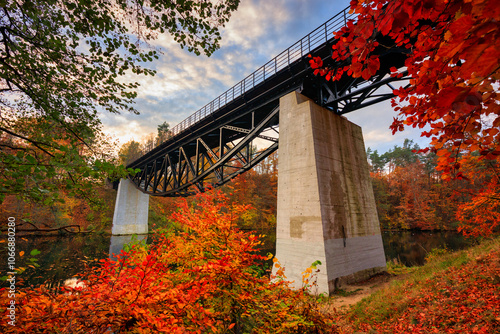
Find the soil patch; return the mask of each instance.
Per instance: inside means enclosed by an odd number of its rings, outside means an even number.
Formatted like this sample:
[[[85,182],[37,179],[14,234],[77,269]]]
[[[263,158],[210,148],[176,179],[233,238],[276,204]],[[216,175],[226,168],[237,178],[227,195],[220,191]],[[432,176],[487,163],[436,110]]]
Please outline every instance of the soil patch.
[[[383,289],[389,285],[392,280],[399,279],[407,275],[392,275],[388,273],[381,273],[365,281],[353,284],[345,285],[329,298],[328,305],[328,311],[336,310],[341,311],[348,308],[350,306],[355,304],[379,290]]]

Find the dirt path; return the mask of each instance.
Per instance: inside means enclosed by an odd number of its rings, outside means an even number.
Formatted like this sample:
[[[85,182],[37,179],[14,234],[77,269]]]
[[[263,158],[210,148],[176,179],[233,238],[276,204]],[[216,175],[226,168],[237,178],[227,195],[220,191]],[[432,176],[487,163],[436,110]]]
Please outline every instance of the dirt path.
[[[366,281],[354,284],[343,286],[339,292],[335,295],[332,295],[328,303],[329,307],[335,308],[338,311],[346,308],[360,301],[364,298],[367,297],[373,293],[388,286],[392,280],[400,278],[402,276],[396,276],[385,273],[385,274],[378,275]]]

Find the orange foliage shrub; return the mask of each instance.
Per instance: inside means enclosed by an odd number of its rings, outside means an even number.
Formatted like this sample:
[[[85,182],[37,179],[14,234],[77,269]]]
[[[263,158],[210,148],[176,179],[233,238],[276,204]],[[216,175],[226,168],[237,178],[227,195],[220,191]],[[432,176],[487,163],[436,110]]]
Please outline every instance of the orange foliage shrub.
[[[303,291],[291,291],[285,281],[272,282],[269,278],[258,275],[257,263],[263,258],[256,254],[259,243],[259,237],[236,229],[235,220],[249,208],[241,205],[228,205],[226,197],[219,192],[198,195],[195,204],[190,206],[185,200],[181,211],[173,214],[172,219],[183,227],[181,231],[164,230],[151,245],[133,248],[129,253],[120,253],[117,262],[103,259],[100,269],[83,274],[84,288],[66,289],[61,293],[49,292],[42,286],[21,291],[17,297],[17,327],[3,325],[2,333],[64,332],[69,333],[105,333],[109,331],[116,333],[241,333],[245,332],[266,333],[317,333],[336,332]],[[2,305],[8,305],[5,290],[0,299]],[[7,319],[3,314],[2,321]]]
[[[459,231],[468,236],[483,236],[488,237],[500,231],[500,185],[497,165],[491,162],[487,163],[479,157],[469,155],[462,158],[460,161],[463,171],[463,176],[469,187],[464,187],[461,192],[467,200],[459,205],[456,213],[456,217],[460,224]]]

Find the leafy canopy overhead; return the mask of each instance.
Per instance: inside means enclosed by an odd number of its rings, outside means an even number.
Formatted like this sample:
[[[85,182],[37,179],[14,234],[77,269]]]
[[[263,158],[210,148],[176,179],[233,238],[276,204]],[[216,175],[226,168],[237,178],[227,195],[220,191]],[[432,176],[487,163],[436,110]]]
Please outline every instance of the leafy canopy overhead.
[[[337,41],[333,47],[332,57],[336,65],[326,69],[321,59],[315,56],[311,61],[312,67],[320,74],[331,80],[338,80],[343,74],[369,79],[380,69],[379,54],[382,50],[393,49],[406,50],[407,56],[404,69],[392,68],[392,76],[401,76],[405,69],[411,79],[408,86],[393,90],[396,97],[392,102],[398,114],[391,127],[394,132],[403,130],[405,125],[424,129],[421,135],[431,137],[431,146],[438,156],[438,169],[442,171],[445,178],[454,175],[460,177],[458,157],[463,153],[477,151],[485,158],[492,160],[500,159],[500,106],[498,102],[498,90],[500,78],[500,7],[497,0],[352,0],[350,9],[357,14],[357,19],[336,33]]]
[[[68,156],[81,156],[84,152],[77,148],[77,142],[90,149],[80,167],[84,169],[86,165],[101,158],[92,155],[91,140],[99,131],[100,123],[96,112],[103,110],[115,113],[122,111],[137,112],[132,105],[138,83],[124,80],[124,74],[154,75],[154,71],[143,67],[144,63],[152,61],[159,57],[159,52],[147,44],[160,34],[168,33],[183,47],[197,54],[211,55],[219,46],[220,36],[219,30],[238,6],[240,0],[195,0],[191,1],[141,0],[114,0],[102,1],[80,0],[34,0],[22,1],[0,0],[0,148],[0,163],[4,170],[20,170],[14,177],[8,171],[0,176],[6,186],[0,188],[0,200],[6,194],[19,194],[19,187],[10,187],[22,179],[30,178],[34,170],[42,164],[63,172],[70,170]],[[32,127],[35,123],[53,124],[59,129],[41,134],[42,128]]]
[[[113,112],[123,109],[131,110],[128,105],[136,95],[128,90],[138,87],[136,83],[122,83],[116,79],[128,71],[139,74],[154,74],[149,70],[142,68],[139,63],[150,61],[158,57],[158,53],[148,48],[142,49],[144,42],[155,38],[158,33],[169,33],[182,46],[198,54],[203,53],[210,55],[219,45],[220,35],[217,29],[228,20],[232,10],[236,9],[239,0],[214,1],[144,1],[140,0],[84,1],[37,0],[20,2],[5,0],[0,13],[1,50],[0,67],[2,102],[12,104],[12,98],[20,97],[29,102],[29,106],[50,113],[73,117],[86,108],[94,109],[97,104]]]
[[[395,90],[392,105],[398,113],[391,126],[394,133],[410,126],[422,129],[422,135],[431,138],[431,151],[437,155],[437,168],[443,179],[465,179],[482,187],[469,192],[470,201],[459,207],[456,217],[461,223],[460,229],[466,234],[489,235],[500,225],[498,210],[500,203],[500,180],[498,170],[500,159],[500,107],[498,91],[500,82],[500,7],[497,0],[351,0],[351,10],[357,14],[356,22],[351,22],[335,34],[337,41],[333,46],[332,58],[335,64],[331,67],[323,67],[323,61],[318,57],[311,58],[311,66],[328,80],[338,80],[344,74],[369,80],[380,68],[379,53],[390,51],[405,52],[407,57],[403,68],[391,68],[392,76],[403,77],[405,70],[410,79],[408,85]],[[425,153],[430,149],[423,149],[420,153]]]

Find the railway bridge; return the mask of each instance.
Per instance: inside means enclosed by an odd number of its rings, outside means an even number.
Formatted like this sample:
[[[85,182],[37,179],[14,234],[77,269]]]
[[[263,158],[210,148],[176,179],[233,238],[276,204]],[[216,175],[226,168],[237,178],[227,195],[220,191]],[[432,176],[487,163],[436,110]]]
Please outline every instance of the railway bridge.
[[[336,15],[173,128],[167,139],[127,166],[140,169],[139,173],[129,179],[122,179],[119,184],[112,231],[113,235],[148,233],[147,225],[149,196],[188,196],[211,187],[217,187],[250,169],[279,148],[276,256],[286,268],[289,279],[301,285],[301,272],[319,259],[318,293],[331,293],[339,283],[363,279],[385,269],[385,258],[361,128],[347,120],[343,115],[391,98],[394,81],[407,79],[390,77],[390,67],[401,68],[404,64],[405,50],[388,50],[380,53],[381,69],[369,80],[345,76],[333,83],[315,76],[309,65],[309,54],[322,57],[326,66],[332,65],[331,52],[334,41],[333,34],[353,18],[346,9]],[[259,150],[253,150],[257,142]]]

